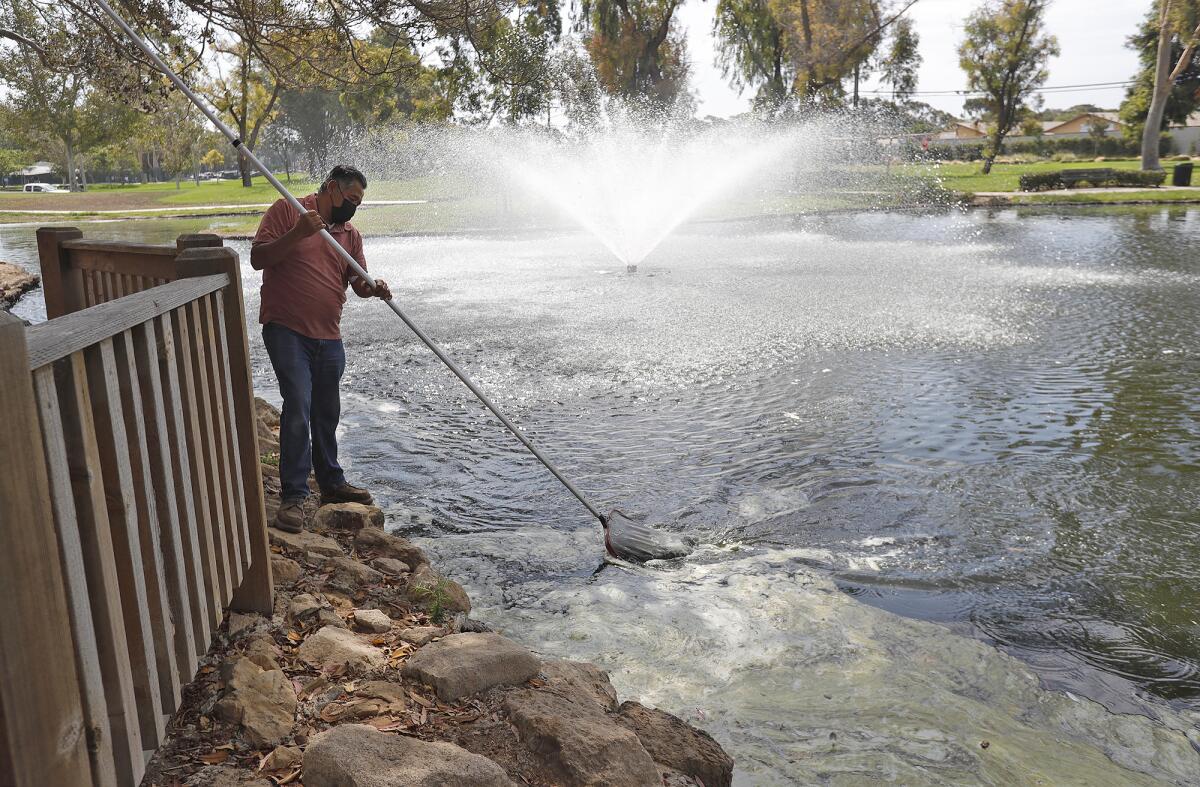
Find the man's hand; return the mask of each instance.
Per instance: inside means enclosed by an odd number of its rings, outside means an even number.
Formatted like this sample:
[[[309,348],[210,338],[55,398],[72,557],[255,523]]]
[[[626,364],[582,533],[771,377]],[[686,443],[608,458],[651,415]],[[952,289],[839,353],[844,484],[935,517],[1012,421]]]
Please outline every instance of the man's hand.
[[[381,279],[376,279],[373,284],[354,275],[351,279],[351,284],[355,292],[361,298],[378,297],[385,301],[392,299],[392,295],[386,282]]]
[[[381,279],[376,279],[371,294],[383,300],[388,301],[392,300],[392,295],[386,282]]]
[[[298,217],[298,219],[292,230],[299,238],[306,238],[316,234],[326,227],[325,223],[319,213],[315,210],[310,210]]]

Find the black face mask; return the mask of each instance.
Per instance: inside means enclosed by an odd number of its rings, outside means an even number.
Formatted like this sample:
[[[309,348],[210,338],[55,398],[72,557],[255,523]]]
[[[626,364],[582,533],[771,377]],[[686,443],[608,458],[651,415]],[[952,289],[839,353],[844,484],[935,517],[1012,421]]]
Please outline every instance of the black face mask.
[[[357,205],[346,198],[342,192],[342,204],[339,206],[334,204],[331,208],[331,221],[336,224],[344,223],[350,220],[356,212]],[[341,190],[339,184],[339,192]]]

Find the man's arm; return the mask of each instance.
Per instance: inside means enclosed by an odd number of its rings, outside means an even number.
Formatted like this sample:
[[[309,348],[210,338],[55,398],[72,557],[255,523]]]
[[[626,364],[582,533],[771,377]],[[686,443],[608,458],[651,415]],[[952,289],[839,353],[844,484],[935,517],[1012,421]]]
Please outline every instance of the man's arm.
[[[386,282],[381,279],[364,279],[359,276],[352,269],[347,271],[347,281],[355,293],[361,298],[378,297],[384,300],[391,300],[392,296]],[[361,237],[355,230],[353,238],[351,254],[366,272],[367,266]]]
[[[251,250],[251,265],[254,270],[263,270],[274,266],[288,259],[290,250],[303,239],[317,233],[326,226],[319,213],[313,209],[300,216],[293,227],[288,231],[274,240],[253,244]]]

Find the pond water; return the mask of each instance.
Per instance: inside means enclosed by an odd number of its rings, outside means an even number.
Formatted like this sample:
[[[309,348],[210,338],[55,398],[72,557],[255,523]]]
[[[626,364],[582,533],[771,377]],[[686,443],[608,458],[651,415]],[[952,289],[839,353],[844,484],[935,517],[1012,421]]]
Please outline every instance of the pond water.
[[[352,299],[343,320],[348,352],[342,450],[351,478],[372,488],[398,528],[424,542],[477,602],[477,615],[546,654],[594,660],[611,670],[619,689],[705,726],[737,757],[740,784],[903,782],[910,783],[1183,783],[1200,781],[1200,625],[1194,588],[1200,576],[1200,371],[1195,354],[1200,336],[1200,210],[1152,209],[831,215],[769,224],[690,225],[667,240],[632,276],[584,234],[367,239],[371,269],[389,280],[408,310],[603,507],[619,505],[698,538],[704,546],[689,559],[649,568],[605,567],[598,525],[491,419],[386,308]],[[88,235],[163,242],[208,222],[138,221],[83,226]],[[33,261],[32,227],[0,227],[0,258]],[[276,401],[270,370],[255,332],[256,385]],[[258,276],[246,268],[248,309],[256,316]],[[15,310],[37,320],[36,295]],[[431,513],[434,524],[409,524],[412,511]]]

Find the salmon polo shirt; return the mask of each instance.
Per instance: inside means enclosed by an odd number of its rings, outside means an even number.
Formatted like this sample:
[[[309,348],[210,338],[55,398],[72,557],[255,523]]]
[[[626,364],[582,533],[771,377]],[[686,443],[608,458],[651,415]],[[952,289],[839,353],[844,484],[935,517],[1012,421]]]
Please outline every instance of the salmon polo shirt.
[[[289,258],[264,270],[261,288],[259,323],[264,324],[275,322],[311,339],[340,339],[340,322],[347,284],[355,275],[348,265],[320,234],[316,233],[300,241],[289,250]],[[285,199],[278,199],[264,214],[252,244],[272,242],[290,231],[298,219],[298,213]],[[366,270],[362,237],[350,222],[327,226],[333,238]],[[307,210],[316,210],[317,197],[315,193],[299,199],[300,204]]]

